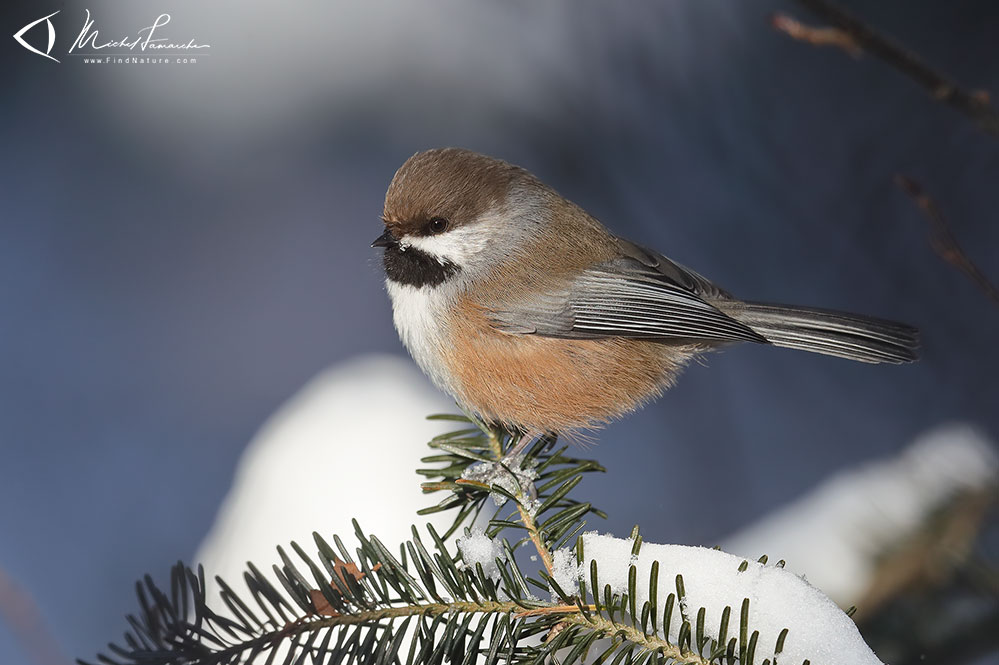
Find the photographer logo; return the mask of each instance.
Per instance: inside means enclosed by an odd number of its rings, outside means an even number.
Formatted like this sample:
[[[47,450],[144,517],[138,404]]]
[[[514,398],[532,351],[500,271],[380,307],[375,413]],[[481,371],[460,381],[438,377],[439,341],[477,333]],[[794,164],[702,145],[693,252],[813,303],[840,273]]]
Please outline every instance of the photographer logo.
[[[14,34],[14,39],[27,50],[52,60],[58,63],[60,61],[50,54],[55,44],[55,29],[50,19],[60,12],[56,11],[49,15],[34,21],[21,28],[18,32]],[[43,22],[47,23],[48,33],[48,44],[45,52],[40,51],[26,41],[24,37],[25,33]]]
[[[103,37],[88,9],[84,9],[85,14],[82,28],[68,49],[65,55],[81,57],[84,64],[197,64],[199,55],[209,55],[210,44],[199,43],[193,38],[177,40],[164,36],[164,28],[172,21],[171,14],[161,13],[149,24],[129,34],[111,39]],[[33,53],[45,57],[58,63],[59,59],[51,55],[56,42],[56,30],[51,19],[59,10],[26,25],[12,36],[23,47]],[[25,35],[44,22],[49,36],[45,52],[30,43]]]

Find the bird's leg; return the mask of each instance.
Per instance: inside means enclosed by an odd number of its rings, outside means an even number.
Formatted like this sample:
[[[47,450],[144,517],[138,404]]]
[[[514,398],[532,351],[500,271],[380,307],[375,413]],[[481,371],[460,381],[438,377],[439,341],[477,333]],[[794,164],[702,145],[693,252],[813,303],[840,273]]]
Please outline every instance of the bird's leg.
[[[536,436],[529,432],[522,429],[518,429],[510,433],[511,439],[516,441],[512,448],[506,452],[503,459],[512,459],[524,455],[532,443],[539,442],[543,442],[538,452],[542,453],[551,448],[557,439],[557,435],[552,433],[538,433]]]
[[[519,432],[511,434],[511,438],[516,439],[516,443],[508,450],[504,456],[504,460],[510,461],[525,454],[525,452],[529,445],[534,439],[523,432]]]
[[[557,435],[546,433],[541,435],[536,438],[523,431],[511,433],[511,439],[517,441],[497,463],[510,473],[518,483],[522,493],[530,503],[537,503],[537,492],[534,482],[536,462],[530,461],[525,464],[526,453],[532,444],[539,443],[538,450],[539,454],[551,448],[557,439]]]

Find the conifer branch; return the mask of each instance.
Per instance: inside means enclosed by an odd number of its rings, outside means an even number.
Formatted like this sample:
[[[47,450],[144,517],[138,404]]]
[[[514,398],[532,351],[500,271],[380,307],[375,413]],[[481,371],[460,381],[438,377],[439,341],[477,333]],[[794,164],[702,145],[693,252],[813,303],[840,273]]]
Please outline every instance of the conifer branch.
[[[131,630],[98,659],[106,665],[219,665],[282,657],[284,663],[341,663],[429,665],[438,663],[527,665],[554,662],[571,665],[579,662],[712,665],[754,665],[760,633],[750,626],[749,599],[743,599],[741,614],[732,620],[735,637],[727,628],[733,608],[725,606],[717,632],[704,625],[705,609],[690,604],[681,574],[672,570],[663,580],[675,580],[675,592],[659,592],[659,566],[654,562],[647,580],[638,579],[635,563],[642,541],[636,529],[627,545],[633,556],[626,585],[603,583],[596,558],[584,552],[583,518],[599,511],[570,497],[585,473],[603,470],[596,462],[566,456],[567,446],[552,452],[553,441],[541,440],[524,447],[518,434],[491,430],[468,418],[447,417],[477,426],[437,437],[429,444],[436,454],[423,459],[435,466],[419,472],[434,480],[424,485],[425,491],[446,491],[449,495],[429,512],[458,509],[450,534],[471,521],[487,501],[514,502],[519,521],[494,517],[485,535],[466,530],[456,553],[429,524],[427,545],[419,530],[394,553],[354,522],[356,549],[351,553],[338,536],[332,545],[314,533],[317,555],[311,556],[294,541],[289,552],[278,548],[282,564],[266,575],[250,564],[244,578],[249,594],[245,600],[219,577],[219,603],[208,601],[204,571],[176,565],[167,588],[161,589],[148,576],[137,587],[141,613],[127,617]],[[500,535],[507,532],[528,533],[517,543],[533,542],[545,564],[535,580],[522,570],[513,555],[514,547]],[[530,586],[552,591],[552,601],[539,600],[530,590]],[[486,549],[463,549],[463,540],[485,539]],[[760,645],[760,653],[781,654],[786,628],[769,652]],[[594,661],[588,655],[600,639],[607,639]],[[573,541],[576,565],[565,545]],[[763,665],[769,665],[773,656],[761,657]],[[621,562],[601,559],[613,567]]]
[[[531,499],[518,481],[516,491],[513,496],[521,522],[526,529],[530,539],[550,576],[554,575],[554,569],[550,550],[544,541],[530,508]],[[504,458],[503,432],[491,427],[486,427],[494,463],[501,464]],[[516,481],[516,476],[511,473]]]

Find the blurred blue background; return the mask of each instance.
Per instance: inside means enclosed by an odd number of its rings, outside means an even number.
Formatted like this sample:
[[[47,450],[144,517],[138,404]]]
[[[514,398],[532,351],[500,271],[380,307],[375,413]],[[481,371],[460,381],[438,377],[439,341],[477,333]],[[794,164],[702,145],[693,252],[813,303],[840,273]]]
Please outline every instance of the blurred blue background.
[[[602,2],[424,3],[147,3],[8,2],[0,11],[4,36],[55,9],[56,50],[65,53],[89,9],[106,35],[131,32],[170,11],[169,34],[212,44],[196,65],[88,65],[68,56],[57,65],[2,37],[0,190],[0,569],[37,604],[61,654],[88,658],[125,629],[122,615],[134,610],[133,581],[148,571],[162,577],[174,560],[190,557],[209,527],[243,448],[266,416],[320,369],[366,351],[405,353],[396,337],[372,239],[379,233],[382,196],[395,168],[418,149],[460,145],[522,164],[621,234],[659,249],[745,298],[845,309],[910,322],[923,330],[923,360],[913,366],[881,367],[747,345],[709,357],[655,405],[596,434],[592,454],[609,468],[584,488],[610,516],[606,529],[622,533],[638,522],[649,541],[711,544],[741,525],[800,495],[835,470],[898,451],[916,434],[940,422],[963,419],[999,435],[996,345],[999,309],[928,246],[926,218],[891,182],[901,172],[923,183],[947,214],[972,259],[999,280],[999,143],[878,61],[794,42],[770,28],[769,15],[780,10],[814,22],[790,3],[682,0],[611,5]],[[989,0],[925,3],[845,3],[969,86],[999,92],[999,5]],[[0,621],[0,663],[26,661],[10,626]],[[644,491],[614,492],[624,481]]]

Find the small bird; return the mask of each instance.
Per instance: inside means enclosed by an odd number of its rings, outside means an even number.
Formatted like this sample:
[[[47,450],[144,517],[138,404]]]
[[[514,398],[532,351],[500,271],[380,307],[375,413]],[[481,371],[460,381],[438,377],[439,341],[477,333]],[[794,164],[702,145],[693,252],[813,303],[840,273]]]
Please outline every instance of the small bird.
[[[917,330],[909,326],[864,316],[811,308],[741,301],[697,273],[657,253],[610,233],[598,220],[520,167],[467,150],[447,147],[415,154],[397,171],[387,191],[383,215],[385,230],[371,245],[385,249],[383,260],[395,325],[405,346],[436,385],[486,421],[536,434],[555,434],[596,427],[630,412],[665,392],[688,361],[706,352],[741,341],[788,347],[870,363],[905,363],[917,359]]]

